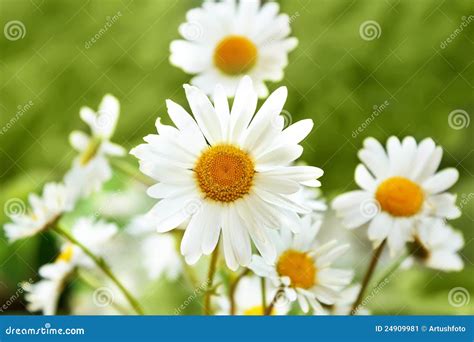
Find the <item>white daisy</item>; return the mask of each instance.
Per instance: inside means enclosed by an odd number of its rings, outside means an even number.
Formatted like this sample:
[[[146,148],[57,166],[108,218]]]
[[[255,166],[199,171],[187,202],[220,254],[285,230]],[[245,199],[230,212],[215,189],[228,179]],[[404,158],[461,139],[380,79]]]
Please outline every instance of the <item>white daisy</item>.
[[[73,197],[68,189],[63,184],[57,183],[48,183],[43,187],[43,192],[41,198],[35,194],[29,194],[29,201],[30,207],[26,213],[22,213],[10,215],[12,222],[5,224],[4,228],[7,239],[11,242],[34,235],[48,228],[55,223],[62,214],[73,209],[74,203]]]
[[[416,223],[427,217],[436,217],[442,219],[453,219],[460,216],[460,211],[455,204],[456,196],[445,192],[449,188],[458,180],[458,171],[453,168],[448,168],[436,173],[442,157],[442,149],[429,138],[423,140],[418,145],[413,137],[406,137],[401,143],[398,138],[391,136],[387,142],[387,153],[378,141],[373,138],[367,138],[364,142],[364,148],[358,153],[359,159],[364,163],[358,165],[355,172],[355,181],[362,189],[346,193],[339,196],[334,200],[332,206],[343,219],[343,224],[349,228],[355,228],[369,222],[368,237],[376,245],[387,239],[392,256],[401,250],[407,241],[411,240]]]
[[[79,131],[73,131],[70,136],[70,143],[80,154],[74,161],[71,169],[65,176],[65,184],[72,189],[75,189],[78,196],[85,196],[101,188],[102,184],[110,178],[112,174],[110,166],[107,159],[108,156],[123,156],[125,152],[124,148],[110,141],[115,129],[119,116],[120,105],[117,99],[111,95],[105,95],[100,104],[97,113],[88,107],[81,108],[80,113],[81,119],[88,124],[91,130],[91,136]]]
[[[176,244],[176,240],[171,233],[157,233],[154,223],[150,219],[145,216],[136,216],[126,229],[129,233],[143,237],[141,241],[141,250],[143,263],[148,275],[152,279],[157,279],[164,275],[167,279],[172,281],[177,279],[182,272],[182,262],[180,256],[177,251]]]
[[[406,261],[405,266],[412,264],[413,262],[417,262],[428,267],[444,271],[458,271],[462,270],[464,265],[462,259],[458,254],[459,250],[463,247],[464,241],[461,232],[453,230],[453,228],[447,225],[442,220],[428,219],[418,226],[414,235],[414,241],[407,245],[411,257]]]
[[[331,268],[331,264],[349,248],[348,244],[337,246],[335,239],[321,246],[315,243],[315,238],[321,225],[321,220],[313,220],[310,214],[302,218],[302,229],[300,233],[295,234],[284,228],[280,229],[280,234],[274,231],[278,257],[275,262],[271,263],[265,261],[261,256],[253,255],[250,267],[257,275],[270,279],[277,286],[283,290],[288,300],[293,301],[297,299],[302,310],[307,313],[311,307],[316,314],[324,314],[323,305],[333,305],[338,298],[338,293],[352,280],[353,271]]]
[[[179,105],[167,100],[168,112],[176,127],[164,125],[157,121],[158,135],[149,135],[143,139],[148,142],[137,147],[131,151],[140,161],[140,171],[160,182],[147,190],[151,197],[161,199],[150,212],[155,221],[158,231],[165,232],[175,228],[190,218],[181,243],[181,251],[188,263],[195,263],[202,254],[210,254],[216,247],[222,229],[225,259],[230,269],[234,270],[240,265],[248,265],[251,257],[251,239],[267,261],[275,258],[275,250],[267,235],[267,228],[279,228],[284,214],[281,208],[307,214],[310,209],[291,200],[288,195],[296,192],[304,185],[316,187],[321,185],[317,179],[324,173],[320,168],[305,166],[289,166],[304,150],[299,144],[309,133],[313,125],[312,120],[302,120],[283,130],[283,119],[280,115],[288,93],[285,87],[278,88],[265,102],[256,114],[257,96],[249,77],[244,77],[239,85],[231,111],[221,85],[216,87],[213,105],[199,88],[185,85],[186,95],[195,119]]]
[[[59,299],[62,292],[66,284],[67,279],[71,273],[74,267],[72,264],[61,261],[44,265],[39,269],[39,274],[43,279],[34,284],[28,283],[24,283],[21,287],[26,291],[25,298],[28,303],[27,305],[27,309],[32,312],[42,311],[44,315],[54,315],[56,312]]]
[[[275,2],[268,2],[261,5],[260,0],[240,1],[229,0],[221,2],[205,1],[201,8],[194,8],[186,14],[187,22],[179,26],[179,31],[184,40],[174,40],[170,46],[171,53],[170,62],[188,73],[197,75],[191,80],[191,84],[196,85],[208,94],[212,94],[215,84],[222,84],[228,95],[234,95],[241,76],[250,75],[254,81],[259,97],[266,97],[269,93],[264,81],[271,81],[276,82],[283,79],[283,70],[288,63],[288,53],[296,47],[298,42],[296,38],[288,36],[291,30],[288,15],[279,13],[279,5]]]
[[[61,252],[53,263],[43,265],[39,270],[39,274],[43,279],[34,284],[24,284],[23,288],[29,293],[24,296],[28,302],[28,311],[42,311],[46,315],[51,315],[55,314],[59,299],[69,277],[77,267],[81,267],[90,269],[96,266],[94,263],[79,247],[68,242],[61,247]],[[95,221],[90,218],[82,218],[77,221],[72,230],[73,236],[80,242],[85,245],[94,253],[100,256],[104,245],[117,233],[117,228],[114,224],[101,221]]]
[[[340,292],[338,297],[335,301],[333,305],[328,305],[324,306],[326,313],[330,315],[350,315],[352,308],[353,303],[355,302],[360,290],[360,284],[356,284],[347,287]],[[364,307],[359,307],[355,314],[358,315],[369,315],[370,311]]]
[[[239,282],[234,293],[234,299],[236,307],[235,314],[238,315],[264,315],[265,309],[262,302],[261,287],[261,278],[254,276],[245,276]],[[217,315],[230,315],[230,301],[228,295],[220,295],[215,297],[215,301],[218,308],[216,312]],[[285,302],[275,304],[270,315],[286,315],[290,308],[289,303]],[[273,299],[277,291],[277,289],[267,282],[266,285],[266,300],[265,304],[268,305]]]

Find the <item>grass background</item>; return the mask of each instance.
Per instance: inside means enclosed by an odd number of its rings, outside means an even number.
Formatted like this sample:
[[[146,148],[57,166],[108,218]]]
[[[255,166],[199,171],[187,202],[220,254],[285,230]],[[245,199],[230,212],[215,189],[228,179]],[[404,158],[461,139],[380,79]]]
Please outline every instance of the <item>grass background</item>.
[[[288,87],[287,116],[293,122],[310,116],[316,127],[304,144],[304,160],[325,170],[322,189],[328,200],[343,191],[355,188],[353,174],[357,161],[356,153],[365,137],[373,136],[384,141],[391,135],[403,136],[412,135],[418,140],[431,137],[444,148],[442,167],[455,166],[460,172],[460,179],[451,191],[458,193],[459,200],[473,198],[473,124],[457,131],[448,125],[448,114],[459,108],[471,115],[474,109],[473,21],[442,49],[441,44],[460,27],[463,18],[474,14],[472,1],[398,0],[290,0],[280,2],[282,10],[292,18],[293,35],[299,39],[299,46],[291,54],[283,82],[270,84],[271,90],[283,84]],[[66,2],[59,0],[0,0],[0,27],[12,20],[20,20],[26,27],[26,36],[13,42],[0,35],[0,127],[5,127],[20,107],[32,100],[33,106],[0,137],[0,205],[12,198],[25,199],[30,191],[39,191],[46,181],[59,181],[75,155],[67,141],[69,131],[86,128],[77,115],[83,104],[95,108],[103,95],[109,92],[120,98],[122,110],[114,141],[129,149],[138,144],[143,136],[153,131],[155,118],[160,115],[167,121],[165,98],[186,105],[182,86],[190,77],[168,63],[169,43],[178,37],[177,28],[184,18],[187,9],[200,5],[199,1],[171,1],[95,0]],[[450,274],[418,269],[403,273],[385,289],[371,306],[375,313],[412,314],[474,313],[474,300],[459,309],[448,304],[447,295],[451,288],[461,286],[473,294],[474,284],[473,216],[474,201],[466,200],[462,206],[463,216],[451,223],[463,232],[467,246],[461,251],[466,267],[463,272]],[[35,278],[38,267],[56,255],[53,238],[47,234],[8,246],[0,232],[0,303],[5,302],[17,289],[16,285],[21,279]],[[377,20],[381,29],[380,37],[370,41],[362,40],[358,28],[367,20]],[[158,297],[150,301],[160,305],[159,312],[164,312],[187,296],[185,288],[159,283],[174,294],[176,301],[165,304]],[[355,138],[353,132],[371,116],[374,106],[389,105]],[[87,43],[116,14],[119,18],[98,41],[87,48]],[[10,309],[21,313],[23,301],[18,299]],[[111,190],[124,185],[116,178],[107,188]],[[0,224],[8,221],[1,211]]]

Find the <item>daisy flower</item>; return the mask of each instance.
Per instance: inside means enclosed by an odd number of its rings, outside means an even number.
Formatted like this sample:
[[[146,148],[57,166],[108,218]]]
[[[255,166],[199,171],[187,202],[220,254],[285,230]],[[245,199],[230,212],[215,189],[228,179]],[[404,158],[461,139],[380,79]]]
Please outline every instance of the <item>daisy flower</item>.
[[[74,205],[73,197],[67,187],[59,183],[48,183],[43,187],[43,192],[41,197],[35,194],[30,194],[28,199],[30,206],[27,212],[16,213],[9,216],[13,222],[5,224],[4,228],[7,239],[11,242],[35,235],[38,233],[47,229],[56,222],[63,213],[72,210]]]
[[[60,295],[65,287],[67,279],[73,270],[73,265],[69,263],[61,261],[57,261],[55,263],[43,265],[39,270],[39,274],[43,279],[34,284],[29,283],[25,283],[21,286],[26,292],[25,296],[28,311],[33,312],[42,311],[44,315],[53,315],[56,313]]]
[[[332,205],[342,219],[343,224],[348,228],[355,228],[369,222],[368,237],[376,246],[386,239],[392,256],[399,252],[404,246],[406,242],[412,240],[415,225],[427,217],[436,217],[440,219],[453,219],[460,216],[460,211],[455,204],[456,196],[445,192],[458,180],[458,171],[452,167],[436,172],[440,163],[442,155],[442,149],[429,138],[423,140],[418,145],[413,137],[405,137],[402,142],[397,138],[392,136],[388,139],[386,151],[380,143],[373,138],[367,138],[364,142],[364,148],[359,151],[358,155],[363,164],[358,165],[355,172],[355,181],[362,189],[343,194],[334,199]]]
[[[338,242],[334,240],[322,245],[316,244],[315,239],[321,225],[321,220],[313,220],[310,214],[302,218],[302,229],[300,233],[295,234],[286,228],[281,228],[279,233],[274,231],[274,237],[277,247],[277,257],[275,262],[269,263],[259,256],[254,254],[249,268],[258,275],[269,279],[284,292],[289,301],[293,301],[297,299],[302,310],[307,313],[311,307],[316,314],[324,314],[323,305],[333,305],[338,298],[338,293],[352,280],[353,271],[332,268],[331,264],[349,248],[348,244],[336,246]]]
[[[80,116],[83,121],[89,125],[91,132],[91,136],[79,131],[73,131],[70,135],[70,143],[80,154],[74,161],[71,169],[65,176],[65,184],[76,191],[77,195],[81,197],[89,194],[101,188],[102,184],[111,178],[112,172],[107,159],[108,156],[122,156],[126,154],[124,148],[110,141],[115,129],[119,116],[120,105],[117,99],[111,95],[105,95],[100,104],[97,113],[87,106],[80,109]]]
[[[447,225],[442,220],[430,219],[422,223],[416,230],[413,241],[407,245],[411,257],[405,262],[404,267],[408,266],[415,262],[419,263],[427,267],[444,271],[459,271],[463,269],[463,263],[462,259],[458,254],[464,244],[463,236],[460,232]]]
[[[67,281],[76,268],[80,267],[91,269],[95,265],[91,259],[77,246],[67,242],[61,247],[61,252],[53,263],[43,265],[39,270],[39,274],[43,279],[34,284],[27,283],[22,286],[27,293],[24,298],[28,301],[28,310],[33,312],[42,310],[45,315],[52,315],[56,313],[57,305],[61,294],[66,285]],[[101,255],[102,247],[117,233],[117,228],[114,224],[98,221],[97,222],[90,218],[80,218],[72,229],[72,233],[77,240],[83,244],[87,245],[96,255]]]
[[[153,279],[157,279],[163,276],[172,281],[177,279],[182,272],[182,262],[176,247],[176,239],[169,233],[164,233],[158,234],[154,224],[150,219],[145,216],[137,216],[132,221],[127,228],[127,231],[134,235],[142,236],[141,245],[142,259],[144,267],[148,274],[149,278]]]
[[[323,307],[328,315],[350,315],[352,308],[353,303],[355,302],[361,287],[360,284],[356,284],[347,287],[340,292],[338,297],[335,301],[333,305],[327,305]],[[357,315],[369,315],[370,311],[362,306],[354,313]]]
[[[208,94],[212,94],[215,84],[222,84],[227,94],[234,94],[241,77],[248,74],[254,81],[259,97],[268,97],[268,90],[264,82],[269,81],[277,82],[283,79],[283,70],[288,63],[288,53],[296,47],[298,42],[296,38],[288,36],[291,32],[289,18],[286,14],[279,14],[279,5],[275,2],[267,2],[261,6],[260,0],[240,1],[231,0],[222,2],[206,1],[201,7],[190,10],[186,15],[187,21],[178,28],[183,39],[172,41],[170,47],[170,63],[190,74],[196,74],[190,83],[200,88]]]
[[[215,87],[214,106],[203,92],[196,87],[185,85],[186,95],[194,118],[182,107],[171,101],[167,101],[168,113],[176,127],[161,124],[159,118],[156,124],[158,134],[145,136],[146,144],[139,145],[131,151],[140,161],[141,171],[159,182],[148,189],[148,195],[161,200],[150,211],[159,232],[165,232],[177,227],[189,219],[181,244],[181,251],[188,263],[193,264],[203,255],[211,254],[218,243],[221,231],[225,257],[228,267],[233,270],[249,264],[251,256],[251,239],[264,258],[271,261],[275,256],[275,249],[267,234],[267,228],[279,228],[285,213],[282,209],[307,214],[311,209],[292,200],[287,196],[296,192],[304,185],[315,187],[320,186],[318,179],[324,172],[319,168],[307,166],[289,166],[304,152],[300,142],[308,135],[313,125],[312,120],[302,120],[283,130],[283,119],[280,115],[287,96],[286,88],[282,87],[273,92],[254,116],[258,98],[249,77],[244,77],[239,85],[231,111],[222,86]]]
[[[254,276],[246,276],[240,280],[235,290],[234,297],[236,307],[235,314],[238,315],[250,315],[254,316],[259,315],[264,315],[265,311],[265,307],[263,307],[261,292],[261,278]],[[220,295],[215,298],[216,305],[219,308],[216,312],[217,315],[230,315],[230,302],[227,295]],[[286,315],[290,308],[289,303],[283,302],[276,305],[274,305],[271,315]],[[273,299],[277,291],[277,289],[266,282],[266,304],[268,305]]]

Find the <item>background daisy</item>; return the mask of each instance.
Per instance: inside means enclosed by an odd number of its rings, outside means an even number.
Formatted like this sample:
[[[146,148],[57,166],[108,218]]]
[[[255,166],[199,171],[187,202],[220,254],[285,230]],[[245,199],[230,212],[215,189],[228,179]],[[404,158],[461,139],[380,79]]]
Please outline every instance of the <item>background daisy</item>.
[[[196,85],[208,94],[212,94],[216,83],[222,84],[226,92],[230,97],[234,94],[240,79],[244,75],[250,75],[254,81],[259,97],[266,97],[269,92],[263,81],[280,81],[283,77],[283,70],[288,62],[287,54],[297,46],[297,38],[287,38],[290,33],[289,18],[286,14],[278,14],[279,6],[276,2],[266,2],[262,6],[260,0],[246,1],[225,0],[221,2],[207,1],[200,7],[188,11],[186,17],[187,21],[179,26],[179,31],[184,40],[174,40],[170,46],[171,53],[170,62],[188,73],[198,75],[191,79],[191,84]]]
[[[397,138],[392,136],[387,141],[386,151],[375,138],[367,138],[364,142],[364,148],[359,151],[358,155],[363,164],[358,165],[355,172],[355,180],[361,189],[340,195],[335,198],[332,205],[342,219],[343,224],[348,228],[356,228],[370,221],[368,229],[368,238],[377,245],[386,238],[392,255],[400,251],[404,246],[406,242],[412,240],[415,227],[418,223],[428,217],[435,217],[441,219],[453,219],[460,216],[460,210],[455,206],[456,196],[445,192],[458,180],[458,171],[452,167],[437,172],[442,156],[442,149],[429,138],[425,139],[418,144],[413,137],[405,137],[402,142]]]

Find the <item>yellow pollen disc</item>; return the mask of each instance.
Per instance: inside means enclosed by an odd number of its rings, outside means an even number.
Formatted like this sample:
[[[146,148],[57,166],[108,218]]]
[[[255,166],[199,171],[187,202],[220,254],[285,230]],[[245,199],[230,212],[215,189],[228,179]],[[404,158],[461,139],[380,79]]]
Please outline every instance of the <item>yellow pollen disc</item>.
[[[199,158],[194,169],[199,187],[206,197],[219,202],[232,202],[240,198],[249,193],[252,185],[254,174],[255,174],[253,161],[247,153],[237,147],[230,145],[225,144],[209,147]]]
[[[311,257],[306,253],[300,252],[293,250],[288,250],[280,256],[277,265],[277,271],[280,276],[286,276],[290,278],[292,286],[307,289],[313,287],[316,283],[316,274],[317,270]]]
[[[244,73],[251,69],[255,64],[257,57],[257,49],[254,43],[244,36],[232,35],[223,39],[217,46],[214,52],[214,63],[223,72],[231,75],[235,75]]]
[[[258,305],[247,309],[243,312],[243,315],[248,315],[253,316],[264,315],[265,311],[265,309],[262,305]],[[270,315],[275,315],[275,308],[272,308]]]
[[[394,216],[402,217],[406,217],[414,215],[420,211],[424,198],[423,190],[414,182],[404,177],[393,177],[387,179],[378,186],[375,196],[381,207],[381,209],[389,213]]]
[[[67,245],[67,247],[62,250],[62,251],[57,258],[56,261],[62,261],[67,262],[71,261],[73,254],[73,250],[74,250],[72,245]]]

